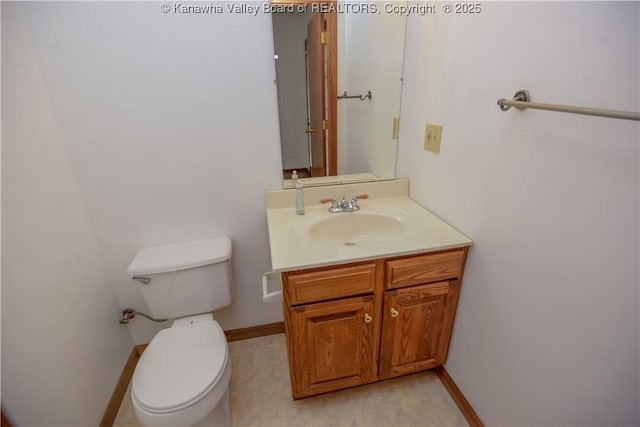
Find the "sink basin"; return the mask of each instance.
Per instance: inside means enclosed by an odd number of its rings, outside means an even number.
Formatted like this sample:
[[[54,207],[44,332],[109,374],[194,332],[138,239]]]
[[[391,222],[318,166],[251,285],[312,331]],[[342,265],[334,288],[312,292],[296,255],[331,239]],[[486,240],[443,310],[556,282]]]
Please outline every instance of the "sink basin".
[[[318,242],[331,245],[342,246],[355,246],[372,245],[384,242],[400,234],[404,229],[404,225],[402,221],[392,216],[375,213],[356,212],[352,213],[338,213],[328,218],[321,220],[313,225],[309,229],[309,234],[312,239]]]

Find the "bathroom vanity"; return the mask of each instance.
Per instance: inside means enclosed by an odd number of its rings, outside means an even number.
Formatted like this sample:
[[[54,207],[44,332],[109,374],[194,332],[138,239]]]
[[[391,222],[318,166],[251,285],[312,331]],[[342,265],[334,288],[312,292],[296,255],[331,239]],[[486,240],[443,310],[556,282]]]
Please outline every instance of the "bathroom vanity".
[[[282,192],[267,192],[267,211],[273,268],[281,274],[287,343],[293,398],[297,399],[434,368],[445,363],[457,306],[465,263],[471,240],[408,198],[408,180],[396,180],[384,182],[312,189],[305,196],[309,199],[306,215],[298,217]],[[353,213],[331,213],[318,201],[327,197],[340,197],[344,195],[367,193],[370,198],[360,202],[361,210]]]

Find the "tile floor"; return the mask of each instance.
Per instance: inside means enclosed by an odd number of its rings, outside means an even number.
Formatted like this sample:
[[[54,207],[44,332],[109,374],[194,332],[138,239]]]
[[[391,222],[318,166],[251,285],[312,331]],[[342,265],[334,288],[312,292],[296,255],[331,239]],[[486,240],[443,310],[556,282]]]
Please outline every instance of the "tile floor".
[[[291,399],[286,344],[284,334],[274,335],[229,343],[232,367],[232,378],[230,388],[232,426],[435,426],[468,426],[467,422],[435,374],[430,371],[296,401]],[[128,393],[122,404],[114,426],[121,427],[138,427]]]

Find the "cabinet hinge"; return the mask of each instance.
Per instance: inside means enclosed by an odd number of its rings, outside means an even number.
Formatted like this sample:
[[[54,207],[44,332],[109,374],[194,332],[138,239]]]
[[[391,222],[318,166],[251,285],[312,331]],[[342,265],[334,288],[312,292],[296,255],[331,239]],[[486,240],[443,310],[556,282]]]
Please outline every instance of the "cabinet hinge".
[[[320,35],[321,43],[322,44],[326,45],[328,42],[328,36],[326,31],[322,31]]]
[[[328,120],[323,120],[322,123],[322,129],[324,130],[328,129]]]

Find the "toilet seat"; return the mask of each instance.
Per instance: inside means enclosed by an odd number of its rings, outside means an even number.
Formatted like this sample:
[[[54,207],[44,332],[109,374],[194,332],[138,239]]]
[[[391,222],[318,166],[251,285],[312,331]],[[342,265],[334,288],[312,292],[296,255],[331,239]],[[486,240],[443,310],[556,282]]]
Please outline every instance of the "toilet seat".
[[[223,374],[228,363],[228,348],[225,336],[218,322],[212,321],[183,325],[161,330],[152,340],[142,355],[135,370],[132,382],[132,394],[138,405],[147,412],[157,414],[164,414],[179,411],[197,403],[214,388]]]

